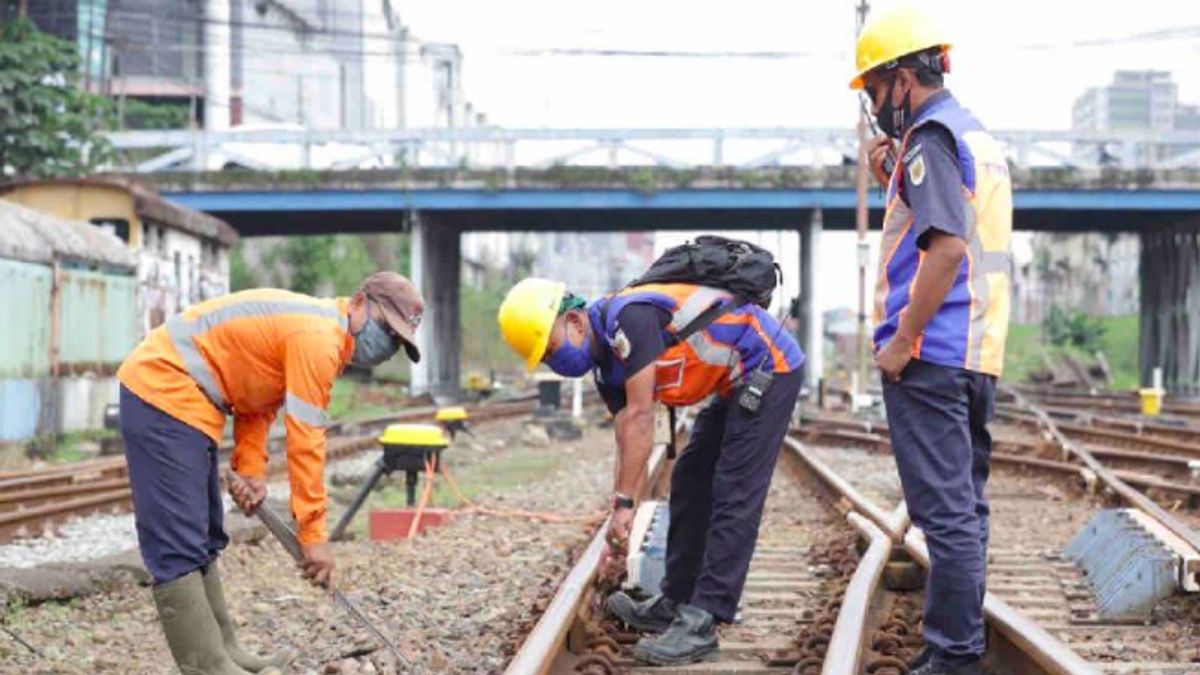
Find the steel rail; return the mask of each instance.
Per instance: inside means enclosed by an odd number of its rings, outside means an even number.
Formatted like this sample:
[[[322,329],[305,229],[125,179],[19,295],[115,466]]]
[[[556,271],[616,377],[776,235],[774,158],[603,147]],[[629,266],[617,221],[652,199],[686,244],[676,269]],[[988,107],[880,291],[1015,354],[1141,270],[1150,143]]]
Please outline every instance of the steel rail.
[[[1019,653],[1029,657],[1042,671],[1056,675],[1099,675],[1100,671],[1085,660],[1069,647],[1026,616],[989,591],[984,598],[984,611],[991,628],[1004,637]],[[927,545],[923,533],[919,528],[913,527],[907,532],[904,542],[904,549],[924,567],[928,568],[930,563]],[[993,642],[992,648],[1004,651],[1010,656],[1016,655]]]
[[[65,497],[73,497],[120,489],[129,486],[128,479],[114,479],[79,484],[10,492],[0,492],[0,512],[27,509],[33,505]]]
[[[893,547],[892,538],[873,522],[854,511],[846,515],[850,523],[869,544],[845,590],[834,628],[829,640],[821,675],[857,675],[862,672],[867,646],[867,621],[872,603]]]
[[[83,511],[92,511],[112,506],[124,508],[130,501],[130,489],[126,487],[71,500],[50,503],[28,509],[16,510],[0,514],[0,540],[32,523],[40,523],[48,521],[57,522]]]
[[[73,513],[94,511],[99,506],[128,506],[130,491],[124,456],[109,459],[91,460],[78,467],[66,466],[25,473],[0,482],[0,543],[5,542],[24,525],[46,521],[60,522]],[[410,422],[432,417],[438,408],[431,406],[409,409],[398,413],[361,420],[335,423],[329,427],[334,433],[372,429],[391,423]],[[528,413],[531,409],[531,397],[523,397],[514,401],[467,406],[471,421],[482,422]],[[377,443],[375,430],[355,435],[328,439],[326,447],[326,460],[345,457],[372,447]],[[286,470],[286,462],[268,463],[268,475],[278,475]],[[90,496],[45,503],[56,498],[77,496]],[[223,452],[222,461],[228,456]]]
[[[784,438],[785,447],[798,456],[809,471],[816,474],[840,504],[840,509],[843,513],[857,511],[898,542],[902,539],[903,531],[896,528],[894,516],[874,503],[820,460],[811,450],[793,438]]]
[[[1141,510],[1151,517],[1194,550],[1200,557],[1200,534],[1193,530],[1136,489],[1132,487],[1116,473],[1106,468],[1086,449],[1074,443],[1059,429],[1057,424],[1045,412],[1019,392],[1005,388],[1017,400],[1018,404],[1033,413],[1041,421],[1042,427],[1062,449],[1066,455],[1074,457],[1084,464],[1091,471],[1108,487],[1130,505]],[[1200,565],[1192,565],[1185,571],[1200,582]]]
[[[585,601],[597,575],[609,522],[607,518],[600,526],[587,547],[558,588],[551,601],[505,670],[507,675],[541,675],[549,671],[562,648],[566,636]],[[666,448],[658,445],[649,459],[647,467],[647,478],[638,499],[645,497],[659,479],[666,464]]]
[[[1099,672],[1061,641],[989,592],[985,597],[984,610],[989,623],[999,636],[1013,646],[1011,650],[998,645],[992,647],[1001,649],[1012,658],[1024,658],[1039,671],[1053,675],[1094,675]],[[825,482],[827,477],[838,477],[837,481],[826,484],[835,493],[846,483],[812,452],[792,437],[784,440],[792,455],[800,459],[811,473]],[[903,538],[904,547],[914,559],[924,567],[929,568],[928,552],[918,528],[909,527]],[[860,495],[846,500],[851,503],[866,503],[871,505],[862,515],[877,525],[881,525],[872,514],[879,514],[883,510]],[[1023,669],[1017,672],[1033,672]]]

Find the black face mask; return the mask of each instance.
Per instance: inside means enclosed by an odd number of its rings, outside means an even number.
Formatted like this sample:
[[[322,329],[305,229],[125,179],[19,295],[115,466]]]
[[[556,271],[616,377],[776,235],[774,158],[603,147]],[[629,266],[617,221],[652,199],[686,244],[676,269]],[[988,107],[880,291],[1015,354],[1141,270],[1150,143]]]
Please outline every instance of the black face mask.
[[[888,136],[898,140],[902,136],[911,116],[911,90],[906,93],[900,107],[893,106],[892,101],[893,94],[898,78],[893,78],[885,95],[882,106],[876,115],[877,121],[881,131]]]

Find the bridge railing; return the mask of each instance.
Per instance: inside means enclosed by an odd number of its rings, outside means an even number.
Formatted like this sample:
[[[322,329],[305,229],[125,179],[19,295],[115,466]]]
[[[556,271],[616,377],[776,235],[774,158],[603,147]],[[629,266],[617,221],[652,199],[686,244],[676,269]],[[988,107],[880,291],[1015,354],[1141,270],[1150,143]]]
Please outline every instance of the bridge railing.
[[[136,172],[171,170],[216,170],[231,166],[260,170],[392,168],[405,166],[515,169],[519,167],[549,167],[557,164],[570,165],[754,168],[783,165],[842,165],[856,161],[858,141],[853,128],[777,128],[571,129],[478,127],[459,129],[319,130],[296,128],[237,128],[225,131],[184,130],[111,132],[107,139],[129,159],[116,168]],[[1016,167],[1058,166],[1083,168],[1166,169],[1200,167],[1200,132],[1094,132],[1043,130],[1002,130],[993,132]]]

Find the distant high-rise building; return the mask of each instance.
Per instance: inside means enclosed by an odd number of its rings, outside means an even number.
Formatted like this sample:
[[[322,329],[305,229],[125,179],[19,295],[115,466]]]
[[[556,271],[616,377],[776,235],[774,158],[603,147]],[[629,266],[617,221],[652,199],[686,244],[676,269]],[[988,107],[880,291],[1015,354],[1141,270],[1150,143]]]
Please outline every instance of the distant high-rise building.
[[[1179,105],[1176,110],[1175,119],[1175,130],[1180,131],[1200,131],[1200,105]]]
[[[1014,316],[1021,322],[1038,322],[1052,305],[1100,315],[1125,315],[1137,313],[1139,304],[1138,268],[1140,241],[1138,235],[1094,233],[1073,235],[1048,233],[1039,233],[1033,238],[1034,260],[1018,273]],[[1200,106],[1179,104],[1177,85],[1169,71],[1116,71],[1109,85],[1090,88],[1075,100],[1072,112],[1072,126],[1074,130],[1099,132],[1124,131],[1159,133],[1200,129]],[[1150,165],[1191,149],[1187,147],[1140,145],[1133,160],[1139,165]],[[1082,145],[1074,150],[1076,156],[1098,153],[1101,160],[1119,164],[1121,148],[1100,148]]]
[[[1144,71],[1116,71],[1110,85],[1089,88],[1074,102],[1072,113],[1072,130],[1101,132],[1124,131],[1167,132],[1189,130],[1200,130],[1200,110],[1197,106],[1179,104],[1178,87],[1169,71],[1148,70]],[[1137,164],[1145,165],[1168,159],[1174,154],[1188,150],[1188,148],[1144,145],[1138,148],[1138,157],[1132,158]],[[1116,157],[1106,156],[1105,150],[1089,146],[1075,149],[1076,154],[1100,153],[1102,160],[1116,161]]]
[[[1106,131],[1113,130],[1142,130],[1169,131],[1175,128],[1175,116],[1178,103],[1178,88],[1169,71],[1116,71],[1111,85],[1090,88],[1076,100],[1073,110],[1073,129]]]

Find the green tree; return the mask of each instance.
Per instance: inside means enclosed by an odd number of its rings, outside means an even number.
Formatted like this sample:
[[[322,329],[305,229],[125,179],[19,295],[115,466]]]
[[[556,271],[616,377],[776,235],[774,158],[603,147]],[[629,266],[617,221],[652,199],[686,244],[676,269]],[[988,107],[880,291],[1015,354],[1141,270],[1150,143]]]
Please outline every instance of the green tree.
[[[262,285],[256,270],[246,263],[244,252],[244,242],[240,239],[234,246],[230,254],[230,281],[231,291],[238,291],[258,287]]]
[[[333,249],[335,238],[331,235],[319,235],[315,236],[297,236],[289,237],[283,247],[283,260],[291,270],[291,290],[302,293],[311,294],[316,293],[321,283],[332,276],[334,265]]]
[[[124,101],[121,121],[123,128],[141,130],[181,129],[187,128],[189,120],[189,109],[185,104],[163,103],[150,103],[131,98]]]
[[[1044,318],[1042,325],[1043,334],[1053,346],[1076,346],[1091,351],[1099,348],[1106,329],[1104,324],[1098,319],[1077,311],[1068,311],[1054,305]]]
[[[22,18],[0,25],[0,176],[39,177],[88,173],[111,155],[110,147],[96,132],[111,127],[112,105],[107,99],[83,91],[77,87],[80,61],[77,50],[72,43],[40,32],[30,20]]]

